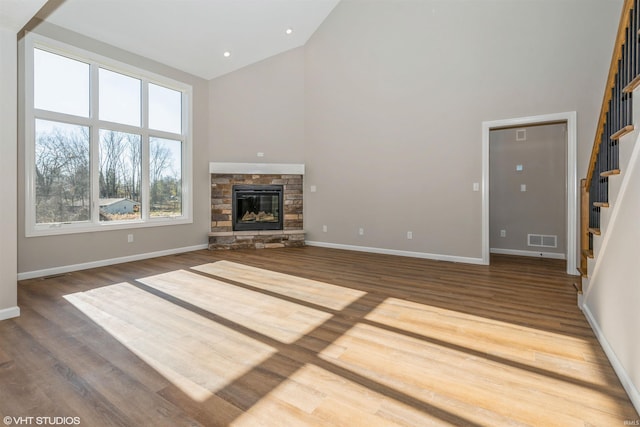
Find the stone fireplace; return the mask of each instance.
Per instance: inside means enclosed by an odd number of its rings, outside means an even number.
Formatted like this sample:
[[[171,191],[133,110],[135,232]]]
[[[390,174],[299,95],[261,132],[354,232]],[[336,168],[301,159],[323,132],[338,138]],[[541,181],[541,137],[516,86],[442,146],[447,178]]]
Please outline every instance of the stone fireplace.
[[[304,165],[289,164],[210,163],[211,183],[211,231],[209,235],[209,250],[223,249],[296,247],[304,246],[303,213],[303,187]]]

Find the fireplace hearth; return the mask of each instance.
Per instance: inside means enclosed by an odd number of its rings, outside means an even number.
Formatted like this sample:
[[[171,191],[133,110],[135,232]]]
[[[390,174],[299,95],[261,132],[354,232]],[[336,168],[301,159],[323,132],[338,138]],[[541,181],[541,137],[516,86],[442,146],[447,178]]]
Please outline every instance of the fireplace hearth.
[[[257,230],[283,230],[283,185],[233,185],[232,213],[232,226],[234,231]]]

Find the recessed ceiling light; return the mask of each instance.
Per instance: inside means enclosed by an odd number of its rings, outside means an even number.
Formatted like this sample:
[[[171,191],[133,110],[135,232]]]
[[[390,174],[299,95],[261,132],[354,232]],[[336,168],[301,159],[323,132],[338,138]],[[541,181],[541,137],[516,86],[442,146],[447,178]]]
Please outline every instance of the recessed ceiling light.
[[[225,51],[223,54],[224,57],[227,58],[231,56],[231,52],[229,51]]]
[[[286,34],[289,35],[293,33],[293,29],[291,28],[287,28],[285,31]]]

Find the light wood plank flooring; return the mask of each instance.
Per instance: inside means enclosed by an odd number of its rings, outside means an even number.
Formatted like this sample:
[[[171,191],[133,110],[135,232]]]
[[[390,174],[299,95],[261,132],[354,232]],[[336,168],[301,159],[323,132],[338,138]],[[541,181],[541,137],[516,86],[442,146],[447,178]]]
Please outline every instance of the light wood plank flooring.
[[[640,420],[576,303],[574,278],[566,275],[561,261],[495,256],[488,267],[308,247],[304,248],[218,252],[200,251],[20,282],[19,291],[20,318],[0,322],[0,417],[79,417],[82,426],[302,426],[306,425],[383,426],[619,426]]]

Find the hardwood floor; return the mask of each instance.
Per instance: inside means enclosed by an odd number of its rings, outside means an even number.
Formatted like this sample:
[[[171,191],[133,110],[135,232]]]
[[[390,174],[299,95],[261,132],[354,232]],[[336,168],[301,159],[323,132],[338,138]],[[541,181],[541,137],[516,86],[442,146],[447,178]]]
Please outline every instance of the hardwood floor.
[[[20,282],[19,291],[20,318],[0,322],[0,417],[78,417],[83,426],[363,425],[548,426],[616,426],[640,420],[577,305],[573,277],[565,275],[562,261],[495,256],[488,267],[308,247],[302,248],[218,252],[200,251]]]

